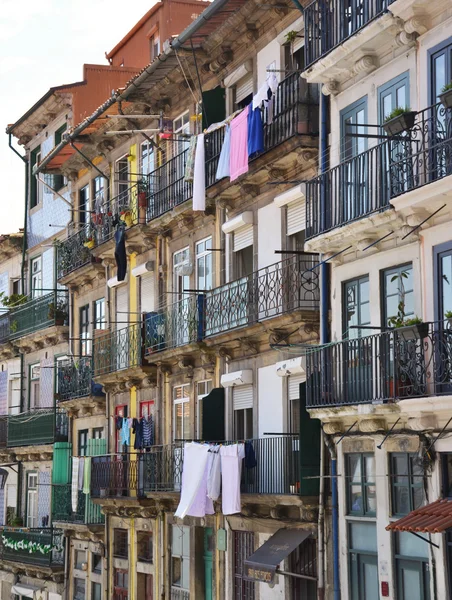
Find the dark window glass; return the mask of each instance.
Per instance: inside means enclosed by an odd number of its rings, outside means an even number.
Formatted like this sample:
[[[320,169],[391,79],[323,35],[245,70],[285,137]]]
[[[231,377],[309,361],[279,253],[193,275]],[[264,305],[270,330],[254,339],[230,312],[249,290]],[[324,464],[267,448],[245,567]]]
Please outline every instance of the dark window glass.
[[[353,453],[345,454],[346,466],[347,500],[348,514],[363,516],[374,516],[376,512],[375,464],[375,458],[373,454]]]
[[[123,529],[114,529],[114,556],[122,558],[128,558],[128,534],[127,530]]]
[[[392,453],[390,456],[390,469],[392,500],[392,514],[398,516],[405,515],[421,506],[424,501],[424,493],[423,470],[422,464],[417,454],[401,453]]]

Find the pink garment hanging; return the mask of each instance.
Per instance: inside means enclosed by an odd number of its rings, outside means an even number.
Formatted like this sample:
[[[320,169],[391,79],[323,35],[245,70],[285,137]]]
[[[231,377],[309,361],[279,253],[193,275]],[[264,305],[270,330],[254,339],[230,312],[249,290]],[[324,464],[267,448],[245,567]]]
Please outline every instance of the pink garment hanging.
[[[231,133],[230,148],[230,160],[229,164],[230,168],[230,181],[233,181],[243,174],[248,172],[248,118],[249,106],[247,106],[240,114],[231,121],[230,128]]]

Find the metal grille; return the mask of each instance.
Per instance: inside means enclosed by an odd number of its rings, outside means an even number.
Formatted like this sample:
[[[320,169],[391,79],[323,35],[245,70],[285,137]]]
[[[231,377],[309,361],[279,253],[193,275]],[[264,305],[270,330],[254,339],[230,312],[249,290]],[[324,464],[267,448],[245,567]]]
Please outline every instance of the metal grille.
[[[120,370],[140,366],[142,362],[141,356],[142,352],[141,343],[142,345],[141,325],[135,324],[117,331],[105,332],[94,338],[94,376],[98,376]]]
[[[234,555],[233,559],[234,565],[234,591],[233,600],[255,600],[255,586],[254,582],[248,581],[243,578],[245,572],[244,565],[244,561],[254,553],[254,533],[242,531],[233,531]]]
[[[7,447],[26,446],[44,444],[49,444],[59,441],[67,441],[68,437],[68,423],[67,414],[64,410],[56,409],[37,409],[16,415],[11,415],[7,417]]]
[[[91,391],[92,369],[92,361],[91,357],[82,357],[76,361],[70,360],[58,363],[57,379],[58,399],[63,401],[90,395]]]
[[[40,544],[44,546],[50,546],[50,552],[42,554],[40,551],[30,552],[28,548],[13,549],[4,544],[0,536],[0,556],[4,560],[48,567],[61,566],[64,564],[64,536],[62,530],[53,528],[38,528],[25,530],[21,529],[3,528],[0,533],[13,542],[18,542],[22,540],[26,542]]]
[[[91,262],[92,258],[90,250],[85,244],[88,244],[88,240],[94,240],[95,232],[92,225],[86,225],[77,232],[60,243],[57,247],[57,278],[60,279],[77,269]]]
[[[295,578],[295,577],[290,578],[292,587],[292,599],[297,600],[304,597],[307,600],[317,600],[317,544],[315,539],[308,538],[289,555],[289,567],[291,572],[297,574],[302,575],[308,579]]]
[[[16,339],[35,331],[56,325],[60,326],[64,325],[68,325],[68,292],[65,290],[55,290],[50,293],[30,300],[25,303],[13,309],[8,313],[9,321],[9,328],[8,339]]]
[[[114,556],[121,558],[128,558],[128,531],[125,529],[114,529]]]

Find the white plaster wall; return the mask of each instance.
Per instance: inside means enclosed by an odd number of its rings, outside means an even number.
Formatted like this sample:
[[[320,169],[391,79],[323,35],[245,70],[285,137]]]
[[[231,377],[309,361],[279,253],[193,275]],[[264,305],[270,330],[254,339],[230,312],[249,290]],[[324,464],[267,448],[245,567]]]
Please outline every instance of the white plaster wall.
[[[258,592],[260,600],[284,600],[285,598],[286,588],[285,583],[286,577],[279,575],[275,575],[275,584],[271,587],[265,583],[257,583],[255,587],[259,590]],[[258,533],[257,536],[258,540],[258,547],[260,547],[270,538],[272,534],[268,534]]]
[[[275,39],[270,42],[270,43],[257,53],[257,81],[258,89],[266,82],[270,74],[266,70],[274,61],[275,65],[271,68],[282,69],[281,56],[281,47],[279,41]],[[278,81],[280,81],[285,74],[276,72],[275,74]]]
[[[282,433],[284,430],[285,418],[285,414],[283,398],[283,383],[284,379],[279,377],[276,373],[275,365],[272,365],[258,369],[258,437],[262,437],[264,433]]]
[[[42,263],[43,275],[42,279],[43,283],[43,290],[50,290],[54,289],[54,251],[53,247],[44,251],[42,257]]]
[[[342,283],[361,276],[369,275],[370,312],[372,325],[380,326],[381,320],[380,289],[380,270],[411,262],[413,266],[414,298],[415,314],[420,317],[424,314],[421,290],[421,249],[418,241],[409,245],[385,251],[381,251],[371,256],[342,265],[333,267],[331,280],[332,326],[332,333],[335,341],[340,340],[342,335]]]
[[[273,202],[258,210],[258,270],[281,260],[281,255],[275,254],[275,250],[281,249],[281,217],[282,211]]]

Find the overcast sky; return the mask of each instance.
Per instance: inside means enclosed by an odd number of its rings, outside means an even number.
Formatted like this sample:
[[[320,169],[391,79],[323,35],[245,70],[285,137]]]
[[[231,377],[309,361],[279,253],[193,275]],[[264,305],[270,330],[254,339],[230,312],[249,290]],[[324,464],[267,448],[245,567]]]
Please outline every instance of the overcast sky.
[[[82,64],[87,63],[107,64],[105,56],[147,11],[154,4],[155,0],[137,0],[125,4],[116,0],[28,0],[0,0],[0,175],[1,179],[0,206],[0,233],[11,233],[23,226],[24,198],[24,168],[22,162],[8,147],[8,136],[4,133],[7,125],[13,123],[41,97],[50,87],[82,80]]]

